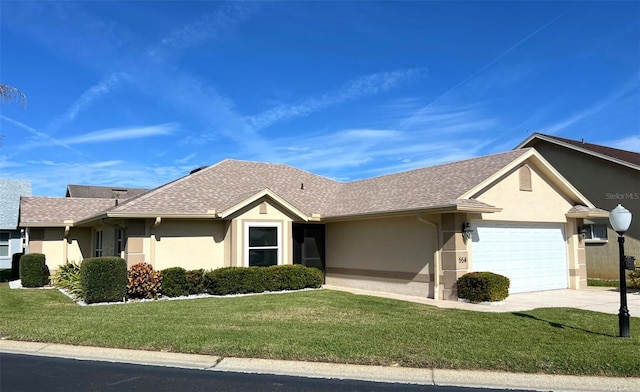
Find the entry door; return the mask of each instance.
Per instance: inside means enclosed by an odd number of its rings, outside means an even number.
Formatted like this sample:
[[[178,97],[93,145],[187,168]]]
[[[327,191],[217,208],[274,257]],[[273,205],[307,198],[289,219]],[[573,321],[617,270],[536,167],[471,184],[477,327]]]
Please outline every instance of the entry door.
[[[293,224],[293,235],[294,239],[293,252],[293,260],[294,264],[301,264],[308,267],[314,267],[319,269],[325,274],[325,229],[324,225],[318,224]]]

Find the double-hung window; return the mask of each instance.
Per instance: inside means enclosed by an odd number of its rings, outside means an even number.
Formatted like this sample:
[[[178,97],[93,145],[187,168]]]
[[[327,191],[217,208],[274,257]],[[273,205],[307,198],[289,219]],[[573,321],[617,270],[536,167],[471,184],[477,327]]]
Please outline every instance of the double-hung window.
[[[281,232],[281,223],[277,222],[246,222],[244,227],[245,231],[245,243],[244,266],[268,266],[281,264],[282,253]]]
[[[0,232],[0,256],[9,256],[10,246],[10,233],[8,232]]]
[[[95,232],[94,256],[97,257],[102,257],[103,253],[103,233],[100,229]]]

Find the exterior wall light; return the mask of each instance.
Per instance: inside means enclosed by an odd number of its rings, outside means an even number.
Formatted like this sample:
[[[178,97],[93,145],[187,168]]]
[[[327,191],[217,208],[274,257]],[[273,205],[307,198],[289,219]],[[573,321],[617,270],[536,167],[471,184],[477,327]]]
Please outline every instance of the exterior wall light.
[[[584,225],[579,227],[579,231],[578,233],[581,237],[582,239],[586,239],[588,231],[586,225],[585,227]]]
[[[609,218],[611,226],[618,234],[619,252],[620,293],[620,307],[618,316],[619,320],[619,337],[630,337],[630,316],[627,305],[626,270],[626,260],[627,258],[624,254],[624,234],[629,228],[632,218],[632,213],[620,204],[611,211]]]
[[[465,242],[472,239],[473,234],[474,230],[471,227],[469,222],[465,222],[464,224],[463,222],[462,232],[463,238]]]

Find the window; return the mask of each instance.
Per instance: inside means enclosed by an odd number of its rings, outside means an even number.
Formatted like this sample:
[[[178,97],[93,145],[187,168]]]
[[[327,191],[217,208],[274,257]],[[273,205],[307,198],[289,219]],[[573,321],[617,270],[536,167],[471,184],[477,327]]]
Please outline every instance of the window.
[[[603,224],[587,224],[583,226],[583,231],[585,234],[585,239],[587,242],[608,241],[608,235],[607,233],[608,229],[607,225]]]
[[[9,256],[10,240],[10,236],[9,232],[0,232],[0,256]]]
[[[274,223],[245,223],[245,260],[244,264],[247,266],[266,266],[277,265],[281,263],[281,224],[276,222]]]
[[[123,229],[117,228],[116,229],[116,255],[120,257],[121,253],[124,249],[123,245],[124,233]]]
[[[94,256],[97,257],[101,257],[103,254],[103,233],[100,229],[95,232],[95,247]]]

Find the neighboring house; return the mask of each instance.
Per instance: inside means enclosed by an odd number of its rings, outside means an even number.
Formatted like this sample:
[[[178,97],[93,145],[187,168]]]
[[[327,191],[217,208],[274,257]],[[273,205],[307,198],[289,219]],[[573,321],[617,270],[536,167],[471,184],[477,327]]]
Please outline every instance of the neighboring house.
[[[607,212],[596,208],[533,149],[524,149],[363,180],[342,183],[285,165],[232,160],[225,160],[127,200],[22,197],[20,225],[28,231],[30,252],[45,252],[50,268],[64,261],[98,255],[122,255],[130,265],[141,262],[151,263],[158,271],[173,266],[212,269],[228,266],[258,266],[297,263],[322,269],[328,284],[441,299],[457,299],[457,278],[470,271],[487,270],[507,275],[512,281],[511,292],[584,287],[586,283],[584,244],[576,230],[587,217],[607,216]]]
[[[116,199],[125,199],[136,196],[148,191],[148,189],[136,188],[113,187],[99,186],[71,185],[68,185],[65,197],[84,198],[93,198]]]
[[[621,204],[633,214],[631,226],[625,236],[625,253],[640,259],[640,153],[632,152],[594,144],[542,134],[535,133],[515,148],[526,148],[533,147],[585,196],[599,207],[608,211]],[[607,218],[586,219],[582,228],[586,237],[587,273],[589,278],[610,279],[619,279],[619,252],[617,239],[618,235],[611,228]]]
[[[23,250],[21,232],[18,227],[19,210],[20,200],[20,196],[30,196],[32,192],[31,182],[24,180],[0,179],[0,269],[10,269],[13,254],[22,253]]]

